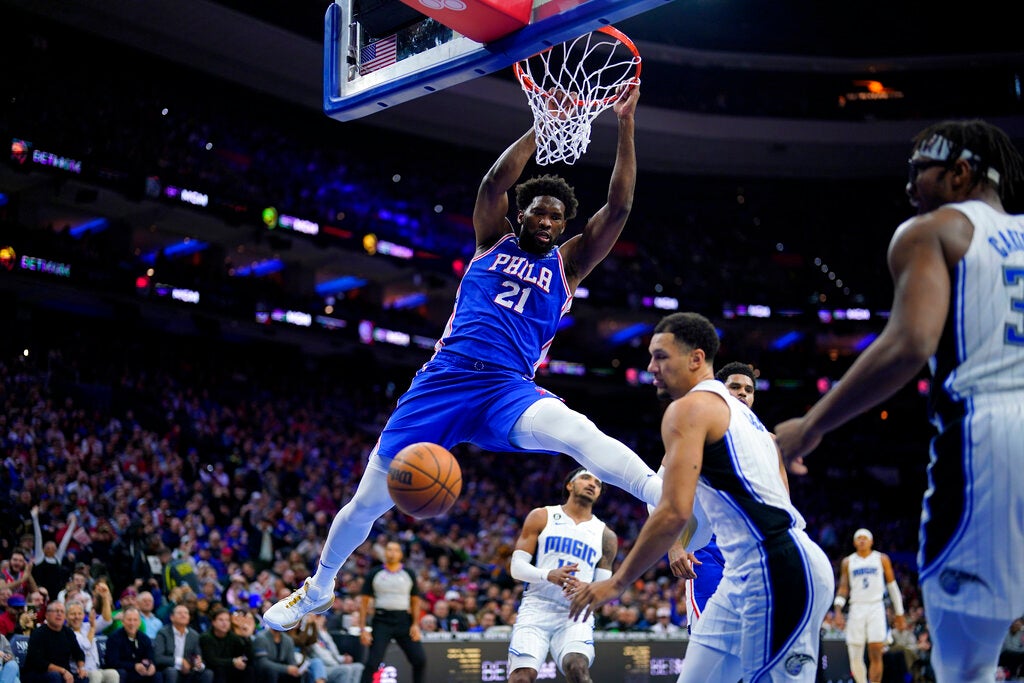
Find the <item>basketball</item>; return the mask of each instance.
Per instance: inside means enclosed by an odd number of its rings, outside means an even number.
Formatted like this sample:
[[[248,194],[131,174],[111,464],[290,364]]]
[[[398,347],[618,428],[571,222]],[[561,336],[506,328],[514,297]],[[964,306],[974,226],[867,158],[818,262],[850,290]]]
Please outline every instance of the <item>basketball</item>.
[[[461,469],[456,459],[448,450],[437,444],[422,442],[404,447],[392,461],[388,473],[388,490],[395,504],[402,512],[419,519],[430,518],[443,514],[449,509],[461,493],[462,481]]]

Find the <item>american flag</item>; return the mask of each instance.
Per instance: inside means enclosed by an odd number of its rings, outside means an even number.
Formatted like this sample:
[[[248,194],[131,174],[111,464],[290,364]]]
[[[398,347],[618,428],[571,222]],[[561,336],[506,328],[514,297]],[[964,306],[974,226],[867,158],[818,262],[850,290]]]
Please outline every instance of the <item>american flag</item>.
[[[359,71],[360,75],[364,75],[395,63],[396,57],[397,36],[393,35],[386,38],[378,40],[362,48],[360,52],[360,66]]]

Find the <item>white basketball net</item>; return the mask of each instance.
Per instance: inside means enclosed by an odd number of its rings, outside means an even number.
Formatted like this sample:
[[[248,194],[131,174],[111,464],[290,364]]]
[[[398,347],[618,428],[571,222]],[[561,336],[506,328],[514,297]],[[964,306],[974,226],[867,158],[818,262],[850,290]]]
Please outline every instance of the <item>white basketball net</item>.
[[[640,58],[629,39],[611,27],[606,27],[553,47],[516,64],[516,72],[534,115],[534,128],[537,146],[536,161],[541,166],[561,161],[571,165],[587,151],[590,140],[592,120],[616,101],[619,85],[626,83],[639,84]]]

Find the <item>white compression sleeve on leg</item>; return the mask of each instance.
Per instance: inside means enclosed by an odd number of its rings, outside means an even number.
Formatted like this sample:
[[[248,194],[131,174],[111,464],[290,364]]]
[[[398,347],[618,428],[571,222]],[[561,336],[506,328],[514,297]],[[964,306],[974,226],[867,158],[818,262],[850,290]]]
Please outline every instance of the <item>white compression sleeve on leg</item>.
[[[889,582],[886,584],[895,615],[900,616],[904,615],[904,607],[901,593],[898,584],[895,580]]]
[[[614,485],[627,491],[637,498],[651,505],[656,505],[661,496],[661,479],[640,457],[621,442],[601,432],[591,420],[567,407],[558,399],[544,398],[534,402],[520,417],[508,436],[512,444],[528,450],[544,450],[568,454],[600,478],[602,482]]]
[[[324,544],[317,570],[313,578],[313,583],[323,589],[334,590],[334,580],[341,567],[351,554],[368,536],[374,522],[393,506],[387,484],[387,465],[379,455],[376,446],[369,457],[369,461],[352,499],[339,510],[333,521]]]
[[[864,661],[865,647],[863,644],[848,644],[847,646],[850,663],[850,669],[854,679],[855,683],[867,683],[867,666]]]
[[[532,564],[532,556],[524,550],[515,550],[512,555],[510,566],[510,573],[514,579],[528,583],[533,583],[546,582],[548,573]]]

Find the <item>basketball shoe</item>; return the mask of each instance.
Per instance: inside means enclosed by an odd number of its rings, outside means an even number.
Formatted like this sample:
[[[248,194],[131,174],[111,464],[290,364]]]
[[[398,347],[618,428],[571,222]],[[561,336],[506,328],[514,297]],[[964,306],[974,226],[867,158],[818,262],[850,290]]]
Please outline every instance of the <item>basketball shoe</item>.
[[[296,590],[288,597],[279,601],[267,610],[263,616],[263,623],[274,630],[281,631],[286,631],[296,627],[304,615],[311,613],[318,614],[326,612],[332,607],[335,599],[333,591],[327,594],[323,593],[314,586],[310,579],[306,579],[302,587]]]

